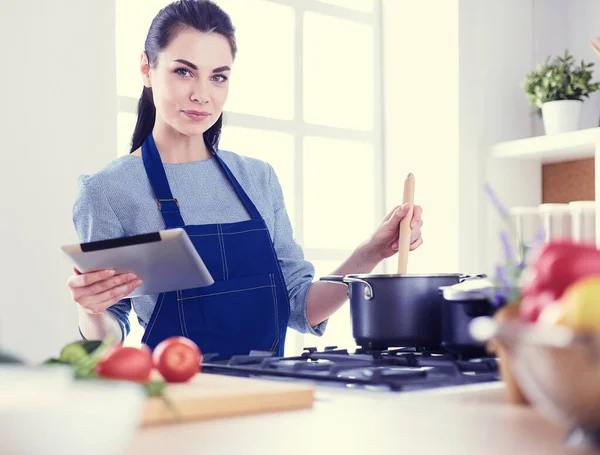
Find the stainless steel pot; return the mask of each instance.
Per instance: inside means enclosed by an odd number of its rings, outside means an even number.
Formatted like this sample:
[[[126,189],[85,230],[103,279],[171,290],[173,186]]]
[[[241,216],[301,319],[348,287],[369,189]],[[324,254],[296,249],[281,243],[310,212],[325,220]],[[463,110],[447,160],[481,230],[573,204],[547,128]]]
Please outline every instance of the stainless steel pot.
[[[402,346],[415,346],[440,350],[442,329],[442,296],[439,288],[454,285],[469,277],[458,273],[454,274],[410,274],[406,275],[384,274],[352,274],[344,276],[326,276],[319,279],[323,281],[347,285],[350,304],[353,336],[358,346],[380,349]]]

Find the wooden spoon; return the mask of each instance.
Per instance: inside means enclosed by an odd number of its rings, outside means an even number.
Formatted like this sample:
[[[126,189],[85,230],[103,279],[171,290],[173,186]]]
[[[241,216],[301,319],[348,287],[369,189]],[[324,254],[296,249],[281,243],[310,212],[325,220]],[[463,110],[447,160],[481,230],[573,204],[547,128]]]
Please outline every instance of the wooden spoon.
[[[593,39],[590,43],[590,45],[595,52],[600,56],[600,46],[597,44],[600,44],[600,37],[597,37],[596,36],[595,43]]]
[[[408,255],[410,247],[411,229],[410,224],[412,220],[414,203],[415,178],[413,174],[409,173],[404,183],[403,204],[409,204],[409,211],[400,222],[399,233],[398,264],[397,274],[406,274],[407,272]]]

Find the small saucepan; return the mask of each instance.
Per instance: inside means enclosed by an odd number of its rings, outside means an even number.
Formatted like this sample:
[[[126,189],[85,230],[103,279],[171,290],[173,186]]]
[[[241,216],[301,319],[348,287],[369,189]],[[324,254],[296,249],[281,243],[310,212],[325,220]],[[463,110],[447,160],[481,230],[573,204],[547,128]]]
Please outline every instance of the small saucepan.
[[[342,276],[324,276],[319,280],[347,285],[350,304],[353,337],[358,345],[366,348],[385,349],[389,347],[410,346],[439,350],[441,346],[443,297],[439,289],[457,284],[469,278],[474,279],[482,276],[472,277],[456,273],[454,274],[354,274]]]
[[[479,342],[473,339],[470,332],[470,325],[473,319],[482,316],[492,316],[495,310],[490,300],[490,292],[493,285],[489,280],[482,279],[475,281],[471,280],[448,287],[442,287],[440,291],[443,297],[442,314],[442,334],[441,343],[443,348],[452,352],[456,352],[469,357],[480,357],[486,355],[485,347]]]

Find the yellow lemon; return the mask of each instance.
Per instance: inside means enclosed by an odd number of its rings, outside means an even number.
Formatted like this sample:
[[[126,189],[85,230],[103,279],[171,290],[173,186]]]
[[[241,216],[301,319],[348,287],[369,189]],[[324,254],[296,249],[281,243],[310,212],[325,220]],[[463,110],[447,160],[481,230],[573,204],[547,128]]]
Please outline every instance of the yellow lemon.
[[[600,276],[591,276],[579,280],[570,286],[561,297],[562,311],[556,322],[561,325],[565,325],[575,330],[582,331],[600,331]]]

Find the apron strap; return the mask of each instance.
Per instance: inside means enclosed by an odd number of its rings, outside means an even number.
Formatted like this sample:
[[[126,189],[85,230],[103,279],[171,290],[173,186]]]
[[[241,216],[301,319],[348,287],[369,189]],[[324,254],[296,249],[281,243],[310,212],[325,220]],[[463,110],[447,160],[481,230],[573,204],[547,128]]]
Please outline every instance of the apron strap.
[[[181,215],[178,201],[173,197],[159,152],[153,138],[151,133],[146,138],[142,146],[142,157],[145,169],[162,215],[166,225],[167,229],[180,227],[184,227],[185,223]],[[251,219],[256,220],[262,219],[261,215],[247,194],[237,180],[229,168],[218,154],[211,147],[210,151],[212,152],[248,213]]]
[[[158,207],[163,217],[167,229],[171,229],[186,226],[179,209],[179,202],[173,197],[163,165],[151,133],[149,134],[142,145],[142,157],[145,169],[155,196]]]
[[[247,194],[243,189],[231,171],[219,155],[219,154],[213,151],[214,155],[217,160],[228,178],[234,189],[248,213],[253,220],[258,220],[262,219],[261,215]]]

